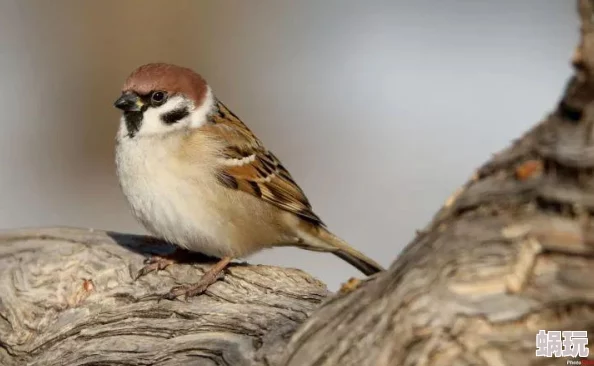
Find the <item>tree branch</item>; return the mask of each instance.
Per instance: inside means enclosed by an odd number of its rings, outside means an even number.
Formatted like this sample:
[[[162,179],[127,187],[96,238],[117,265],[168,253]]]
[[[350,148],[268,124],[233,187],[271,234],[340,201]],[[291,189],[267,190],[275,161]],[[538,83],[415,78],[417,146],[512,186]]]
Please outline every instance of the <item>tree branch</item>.
[[[246,365],[276,363],[285,342],[295,329],[329,293],[323,284],[299,270],[264,266],[232,265],[223,280],[211,286],[207,293],[187,301],[157,301],[153,295],[166,292],[175,284],[195,282],[207,265],[173,265],[158,274],[152,273],[133,283],[133,277],[142,265],[143,257],[140,252],[164,253],[172,248],[143,237],[77,229],[48,229],[0,232],[0,365],[8,365],[208,365]]]

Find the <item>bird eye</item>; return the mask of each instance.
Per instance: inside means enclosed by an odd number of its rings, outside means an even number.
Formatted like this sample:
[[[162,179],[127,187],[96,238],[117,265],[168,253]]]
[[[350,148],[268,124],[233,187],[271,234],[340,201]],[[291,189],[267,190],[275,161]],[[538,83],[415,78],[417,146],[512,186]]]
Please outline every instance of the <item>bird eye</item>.
[[[151,94],[151,104],[153,104],[153,106],[158,106],[162,104],[166,101],[167,94],[165,92],[161,91],[156,91]]]

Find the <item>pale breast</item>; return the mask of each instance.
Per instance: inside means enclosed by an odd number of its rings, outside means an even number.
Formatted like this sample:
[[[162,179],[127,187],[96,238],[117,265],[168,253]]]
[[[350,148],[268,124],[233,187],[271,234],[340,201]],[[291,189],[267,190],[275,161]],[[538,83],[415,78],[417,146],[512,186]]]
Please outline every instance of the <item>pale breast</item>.
[[[175,149],[170,143],[144,138],[123,141],[118,144],[116,151],[117,172],[122,190],[127,199],[136,218],[153,234],[188,249],[195,248],[206,254],[219,256],[229,254],[228,244],[219,242],[212,222],[216,218],[216,212],[210,204],[211,200],[204,196],[205,192],[201,189],[199,180],[192,184],[179,174],[179,167],[172,153]],[[193,174],[200,180],[200,173],[197,169]]]
[[[153,234],[187,249],[218,257],[229,255],[235,257],[249,254],[259,248],[271,246],[278,241],[278,229],[273,216],[258,202],[254,202],[252,197],[241,197],[246,199],[238,199],[237,192],[226,189],[216,182],[212,170],[212,166],[208,161],[187,163],[179,158],[173,153],[180,150],[175,146],[176,141],[161,141],[157,143],[151,139],[144,138],[123,141],[118,144],[116,151],[116,165],[121,187],[137,219]]]

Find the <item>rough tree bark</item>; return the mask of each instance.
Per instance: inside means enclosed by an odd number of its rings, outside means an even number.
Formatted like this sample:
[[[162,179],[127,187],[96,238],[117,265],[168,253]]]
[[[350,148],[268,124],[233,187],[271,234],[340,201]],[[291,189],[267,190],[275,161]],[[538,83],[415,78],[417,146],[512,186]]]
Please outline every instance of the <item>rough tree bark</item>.
[[[194,282],[209,264],[173,265],[158,274],[150,274],[134,282],[133,278],[143,263],[143,253],[167,253],[172,247],[145,237],[79,229],[51,228],[0,232],[0,365],[206,365],[232,365],[277,364],[283,346],[295,329],[320,303],[328,294],[325,286],[302,271],[275,267],[236,264],[230,267],[223,280],[214,284],[206,294],[187,301],[157,301],[155,294],[162,294],[176,284]]]
[[[591,342],[594,332],[594,146],[594,0],[580,0],[579,7],[582,24],[581,40],[574,57],[575,71],[556,110],[507,149],[493,157],[445,204],[425,230],[419,233],[387,271],[349,294],[333,298],[311,316],[291,339],[283,364],[296,366],[319,365],[558,365],[566,360],[536,357],[535,337],[538,330],[588,330]]]
[[[186,301],[157,301],[153,294],[163,293],[175,284],[193,282],[206,266],[202,264],[176,265],[133,283],[132,277],[140,267],[143,255],[165,251],[171,248],[143,237],[78,229],[17,230],[0,233],[0,365],[333,365],[559,365],[562,360],[535,357],[535,336],[538,330],[585,330],[594,335],[594,67],[594,0],[579,0],[582,27],[581,40],[574,57],[575,73],[554,113],[484,165],[445,205],[385,272],[347,288],[345,292],[330,296],[324,285],[299,270],[237,264],[204,295]]]

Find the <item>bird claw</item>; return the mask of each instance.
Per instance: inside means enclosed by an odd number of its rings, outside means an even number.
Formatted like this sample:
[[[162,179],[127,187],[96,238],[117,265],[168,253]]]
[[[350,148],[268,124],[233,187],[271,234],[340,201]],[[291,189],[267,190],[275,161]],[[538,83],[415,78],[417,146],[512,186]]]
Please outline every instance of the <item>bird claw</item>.
[[[141,277],[149,273],[156,271],[164,270],[166,268],[170,265],[176,262],[172,259],[166,258],[158,256],[152,256],[144,260],[145,265],[140,269],[134,279],[134,281],[138,280]]]
[[[186,302],[190,298],[201,294],[205,292],[210,286],[223,277],[224,277],[224,273],[222,271],[217,273],[206,272],[197,283],[193,284],[176,286],[174,287],[167,293],[162,296],[161,299],[174,300],[183,295]]]

